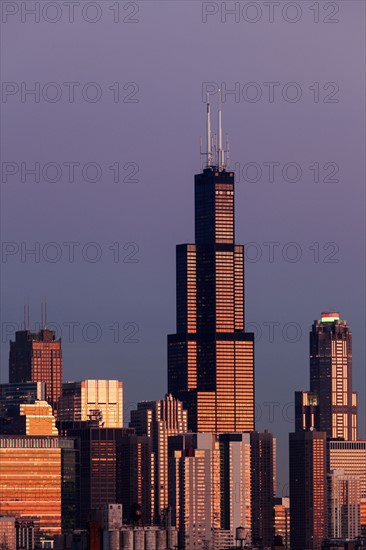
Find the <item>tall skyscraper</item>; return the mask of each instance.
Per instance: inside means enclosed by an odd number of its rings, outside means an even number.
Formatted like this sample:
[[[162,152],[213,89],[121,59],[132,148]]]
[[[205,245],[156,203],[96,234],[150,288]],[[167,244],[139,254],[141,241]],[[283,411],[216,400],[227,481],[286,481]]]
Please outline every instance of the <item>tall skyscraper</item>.
[[[218,150],[215,160],[211,151],[210,106],[208,102],[207,107],[207,163],[202,173],[195,176],[195,244],[177,245],[177,333],[168,337],[168,392],[183,402],[188,411],[188,426],[192,431],[221,432],[241,432],[254,430],[254,334],[245,332],[244,317],[244,255],[243,246],[235,244],[234,207],[234,173],[227,168],[222,147],[221,108],[219,103]]]
[[[290,506],[291,528],[290,538],[292,550],[321,550],[322,543],[327,536],[327,509],[326,464],[326,433],[313,430],[290,433],[289,447],[290,457]]]
[[[26,330],[17,331],[15,337],[15,341],[10,341],[9,370],[9,383],[37,382],[45,382],[46,386],[46,399],[52,406],[55,411],[57,407],[57,402],[61,394],[62,376],[62,360],[61,339],[56,339],[55,331],[44,328],[37,332],[33,332]]]
[[[267,432],[262,433],[256,432],[250,433],[251,449],[251,510],[252,532],[252,543],[255,548],[272,548],[274,541],[274,502],[276,491],[276,440],[271,433]]]
[[[154,523],[159,523],[163,512],[168,506],[168,440],[169,436],[180,434],[188,431],[187,418],[187,412],[183,407],[182,402],[174,398],[171,394],[167,394],[164,399],[156,401],[147,401],[138,403],[137,410],[131,411],[131,416],[130,427],[134,428],[138,436],[150,436],[152,443],[152,449],[155,459],[154,463],[155,467],[154,483],[155,499]]]
[[[323,312],[320,320],[314,322],[310,336],[310,392],[296,392],[296,429],[308,429],[312,427],[320,431],[325,431],[330,438],[342,438],[349,441],[357,439],[357,394],[352,391],[352,334],[346,321],[341,320],[339,312]]]
[[[279,542],[281,547],[283,546],[285,550],[290,550],[290,506],[289,497],[276,497],[275,500],[274,510],[275,534],[275,547]]]
[[[100,425],[107,428],[114,428],[123,427],[123,382],[116,380],[84,380],[79,382],[68,382],[62,384],[62,394],[58,402],[58,411],[57,416],[59,421],[84,421],[89,420],[91,416],[98,416],[100,420]]]

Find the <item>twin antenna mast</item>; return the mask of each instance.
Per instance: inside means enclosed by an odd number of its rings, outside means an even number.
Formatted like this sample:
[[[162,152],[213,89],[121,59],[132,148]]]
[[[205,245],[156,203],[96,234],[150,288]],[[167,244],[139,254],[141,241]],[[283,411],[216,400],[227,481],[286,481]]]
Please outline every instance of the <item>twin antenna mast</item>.
[[[209,94],[207,93],[206,103],[207,109],[207,152],[202,152],[202,139],[201,142],[201,156],[207,157],[206,168],[216,169],[219,171],[225,171],[229,166],[229,148],[228,137],[226,140],[226,149],[223,149],[222,138],[222,121],[221,98],[221,91],[219,88],[218,93],[218,133],[213,136],[211,134],[211,110]]]

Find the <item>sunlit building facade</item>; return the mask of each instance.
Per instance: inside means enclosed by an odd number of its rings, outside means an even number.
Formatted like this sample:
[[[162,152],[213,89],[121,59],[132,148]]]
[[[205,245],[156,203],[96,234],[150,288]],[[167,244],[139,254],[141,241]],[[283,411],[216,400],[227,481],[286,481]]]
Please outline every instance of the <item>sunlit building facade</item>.
[[[155,469],[154,478],[155,503],[154,522],[158,524],[164,511],[168,506],[168,440],[169,436],[180,434],[188,431],[187,412],[183,407],[183,403],[175,398],[170,394],[167,394],[164,399],[156,401],[146,401],[138,403],[137,410],[131,411],[131,416],[130,427],[135,429],[137,435],[142,436],[150,436],[152,444],[152,451],[154,454],[154,465]]]
[[[209,166],[200,174],[195,176],[195,244],[186,244],[177,246],[176,268],[177,284],[177,333],[168,337],[168,391],[183,402],[188,411],[188,422],[190,430],[220,433],[252,431],[254,427],[254,334],[245,332],[244,317],[244,247],[234,243],[234,173],[222,167]]]
[[[220,481],[220,453],[219,444],[212,434],[189,434],[169,437],[169,465],[170,469],[169,484],[169,502],[172,508],[172,524],[179,529],[180,537],[180,548],[202,550],[213,547],[214,541],[214,533],[221,530]]]
[[[279,542],[284,548],[286,550],[290,549],[290,501],[289,497],[275,497],[274,512],[275,536],[275,542]]]
[[[322,312],[321,319],[314,322],[310,336],[310,392],[297,392],[295,397],[296,411],[296,430],[313,428],[321,431],[325,431],[330,438],[342,438],[349,441],[357,439],[357,394],[352,391],[352,334],[346,321],[342,320],[338,312]]]
[[[328,491],[328,538],[334,540],[334,539],[349,540],[357,540],[361,535],[360,512],[360,505],[361,499],[360,494],[360,478],[357,476],[345,474],[344,470],[333,470],[327,475]]]
[[[50,436],[26,436],[8,435],[0,437],[0,513],[16,516],[35,516],[39,518],[39,525],[42,532],[52,535],[61,533],[61,515],[62,509],[61,505],[62,485],[62,450],[73,452],[73,441]]]
[[[46,385],[46,399],[52,406],[55,411],[57,407],[57,401],[61,395],[62,375],[62,358],[61,339],[57,339],[55,331],[44,328],[37,332],[32,332],[28,330],[17,331],[15,337],[15,341],[10,341],[9,370],[9,383],[37,382],[44,382]]]
[[[58,403],[58,419],[61,421],[87,421],[92,416],[98,415],[101,427],[116,428],[123,427],[123,382],[116,380],[85,380],[78,382],[67,382],[62,385],[62,394]]]
[[[251,540],[251,532],[252,528],[251,519],[251,446],[249,433],[232,433],[230,434],[220,434],[219,441],[221,464],[221,481],[220,485],[221,497],[221,528],[230,533],[230,546],[235,546],[236,529],[240,527],[244,529],[246,534],[246,544],[250,546]]]

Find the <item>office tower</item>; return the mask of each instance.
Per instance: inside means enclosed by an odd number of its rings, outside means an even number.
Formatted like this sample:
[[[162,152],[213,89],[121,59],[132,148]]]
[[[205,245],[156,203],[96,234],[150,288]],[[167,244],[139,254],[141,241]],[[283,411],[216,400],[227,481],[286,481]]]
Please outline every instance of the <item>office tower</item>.
[[[41,531],[50,534],[61,533],[62,499],[62,452],[74,452],[73,441],[52,436],[41,436],[1,435],[0,440],[0,461],[1,465],[0,472],[0,506],[1,512],[8,515],[25,516],[38,516]]]
[[[220,454],[219,445],[212,434],[200,433],[196,434],[191,433],[169,437],[169,465],[170,469],[169,482],[169,501],[172,508],[172,525],[178,528],[180,535],[180,542],[179,547],[198,550],[213,547],[215,530],[220,530],[221,525],[220,508]]]
[[[129,434],[122,438],[118,445],[117,464],[117,492],[118,502],[122,502],[124,520],[128,523],[133,523],[145,525],[153,525],[155,505],[154,477],[155,467],[155,456],[152,450],[152,442],[150,437],[146,436],[140,436],[133,434]]]
[[[323,541],[327,534],[327,503],[326,480],[326,433],[313,430],[289,433],[290,481],[290,505],[291,527],[290,537],[292,550],[320,550]]]
[[[236,529],[241,527],[245,530],[246,544],[250,546],[251,540],[251,455],[250,433],[232,433],[230,434],[220,434],[219,438],[221,462],[221,529],[226,530],[230,532],[230,546],[235,546]]]
[[[43,328],[37,332],[32,332],[28,330],[17,331],[15,337],[15,341],[10,341],[9,370],[9,383],[38,382],[45,382],[46,386],[46,399],[52,406],[55,411],[57,402],[61,394],[62,374],[62,360],[61,339],[56,339],[55,331]]]
[[[61,434],[75,439],[75,444],[80,453],[78,473],[79,477],[78,500],[76,514],[77,527],[84,528],[87,522],[108,503],[122,504],[124,517],[129,522],[132,506],[137,506],[141,512],[141,519],[144,524],[151,524],[154,506],[154,492],[153,488],[154,456],[151,449],[151,439],[146,436],[136,436],[133,429],[125,428],[108,428],[100,427],[98,420],[69,422],[63,421],[56,422]]]
[[[0,417],[11,417],[14,412],[17,413],[19,409],[19,405],[23,403],[33,403],[36,401],[46,401],[45,383],[41,382],[26,382],[24,383],[14,383],[12,384],[8,383],[0,384]]]
[[[57,416],[60,421],[85,421],[89,420],[91,416],[99,415],[101,427],[116,428],[123,427],[123,382],[116,380],[84,380],[79,382],[68,382],[62,384],[62,394],[58,402],[58,411]]]
[[[333,470],[327,475],[328,489],[328,539],[354,540],[358,539],[361,533],[360,518],[360,478],[357,476],[345,474],[344,470]]]
[[[137,403],[137,410],[131,411],[131,416],[130,427],[135,429],[137,435],[151,437],[152,445],[152,449],[155,458],[154,487],[155,495],[154,499],[155,501],[154,522],[159,524],[163,511],[168,507],[168,438],[169,436],[187,432],[188,428],[187,421],[187,412],[183,407],[182,402],[174,398],[171,394],[167,394],[163,400],[144,402]]]
[[[252,530],[252,543],[254,547],[263,548],[272,548],[274,541],[274,500],[276,492],[276,440],[271,433],[265,431],[264,433],[254,432],[250,433],[251,451],[251,508]]]
[[[176,305],[177,309],[176,334],[168,336],[168,392],[183,402],[188,411],[188,427],[194,431],[218,433],[250,431],[254,429],[254,334],[245,332],[244,317],[244,259],[243,246],[234,244],[234,173],[227,168],[220,138],[216,159],[212,159],[210,131],[210,107],[208,103],[207,108],[207,163],[201,174],[195,175],[195,243],[176,246]],[[219,137],[221,134],[221,106],[219,112]]]
[[[51,406],[45,402],[36,402],[32,404],[23,404],[19,406],[18,415],[7,426],[7,432],[0,437],[0,511],[19,516],[19,537],[27,538],[26,522],[32,520],[33,516],[39,516],[40,525],[36,527],[36,532],[40,529],[45,532],[58,533],[61,526],[63,531],[75,529],[75,511],[77,499],[77,452],[72,439],[58,437]]]
[[[352,441],[357,439],[357,394],[352,391],[352,334],[346,321],[341,320],[339,312],[323,312],[320,320],[314,322],[310,336],[310,392],[301,392],[296,395],[296,430],[314,428],[320,431],[325,431],[330,438],[341,438]]]
[[[276,547],[280,542],[279,546],[283,546],[286,550],[290,549],[290,501],[289,497],[275,497],[274,512],[275,536],[275,545]]]

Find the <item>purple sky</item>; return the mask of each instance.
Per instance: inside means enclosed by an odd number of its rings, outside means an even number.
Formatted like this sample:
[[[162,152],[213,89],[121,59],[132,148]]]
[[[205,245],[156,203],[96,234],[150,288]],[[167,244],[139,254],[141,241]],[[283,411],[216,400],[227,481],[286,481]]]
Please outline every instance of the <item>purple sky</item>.
[[[114,23],[116,1],[102,0],[96,7],[82,0],[75,8],[74,24],[69,22],[69,8],[61,2],[41,2],[40,22],[22,12],[21,3],[3,1],[2,46],[2,80],[6,83],[2,98],[2,162],[2,184],[2,235],[3,245],[2,268],[2,332],[1,381],[7,381],[9,323],[21,323],[24,300],[30,300],[32,329],[40,318],[40,301],[48,299],[48,319],[62,327],[65,380],[114,377],[125,381],[126,410],[139,400],[161,398],[166,390],[166,335],[175,331],[175,244],[194,241],[193,180],[199,168],[199,139],[205,128],[205,111],[202,101],[203,82],[215,82],[227,90],[237,87],[241,96],[224,95],[223,111],[224,132],[229,132],[232,164],[240,168],[236,190],[236,241],[248,245],[246,269],[246,317],[252,328],[260,326],[262,334],[256,345],[256,399],[258,406],[257,428],[273,431],[278,438],[278,493],[287,492],[287,433],[294,428],[290,420],[294,391],[309,387],[308,331],[322,310],[339,310],[354,332],[354,388],[359,392],[361,433],[365,435],[365,263],[365,158],[365,4],[357,1],[318,3],[302,1],[274,6],[274,21],[269,21],[269,6],[262,2],[241,2],[238,23],[230,15],[224,23],[219,12],[202,21],[202,10],[224,9],[224,3],[138,1],[139,12],[133,15],[135,3],[120,2],[120,22]],[[119,163],[122,179],[138,167],[137,182],[114,183],[113,163]],[[30,96],[21,97],[21,89],[34,88],[37,81],[40,87],[39,103]],[[35,182],[23,169],[40,162],[40,182]],[[23,249],[32,248],[40,246],[39,263]],[[70,102],[67,82],[76,82],[74,103]],[[269,162],[275,162],[274,182],[268,182]],[[69,181],[69,162],[75,162],[75,182]],[[100,182],[93,182],[95,166],[86,163],[95,163],[101,173]],[[68,323],[75,323],[74,343],[70,341]],[[322,181],[337,168],[336,182]],[[74,263],[69,260],[70,243],[75,242]],[[257,182],[244,181],[255,177],[259,165],[262,175]],[[269,82],[273,82],[274,100],[269,102]],[[103,94],[99,102],[91,102],[97,89]],[[268,242],[276,242],[271,263]],[[272,342],[267,323],[275,323]],[[298,182],[285,181],[294,178],[300,167],[301,176]],[[257,102],[250,102],[256,92],[263,95]],[[60,166],[60,181],[51,182]],[[295,92],[302,95],[298,102],[291,102]],[[51,102],[55,93],[62,93],[59,101]],[[90,262],[96,253],[101,254],[99,262]],[[118,81],[121,101],[115,100]],[[95,24],[85,20],[101,16]],[[96,323],[99,341],[90,343],[96,334]],[[334,23],[324,23],[324,19],[339,19]],[[299,262],[288,261],[298,253]],[[319,5],[319,24],[314,20]],[[260,250],[262,257],[250,262]],[[45,19],[60,18],[53,24]]]

